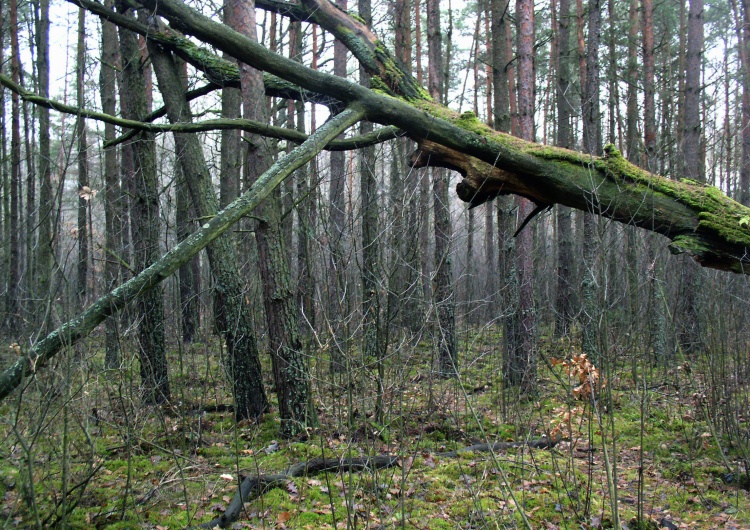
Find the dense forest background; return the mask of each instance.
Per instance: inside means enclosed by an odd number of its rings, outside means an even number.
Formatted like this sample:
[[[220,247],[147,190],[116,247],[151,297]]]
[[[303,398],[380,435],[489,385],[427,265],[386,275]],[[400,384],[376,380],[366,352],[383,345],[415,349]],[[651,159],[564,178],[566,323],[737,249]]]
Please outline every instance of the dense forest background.
[[[702,267],[666,238],[662,217],[644,221],[662,205],[655,187],[645,186],[637,223],[619,223],[594,191],[581,190],[588,207],[575,209],[487,191],[461,192],[466,171],[427,142],[386,123],[366,122],[335,93],[311,90],[237,62],[223,41],[202,38],[195,20],[150,2],[3,0],[0,6],[0,180],[0,335],[5,345],[0,353],[2,525],[27,527],[179,528],[198,524],[303,528],[575,528],[750,527],[750,283],[744,275]],[[186,4],[285,58],[417,105],[426,101],[455,110],[458,124],[599,157],[606,152],[722,201],[750,204],[750,3],[735,1],[570,0],[380,1],[325,1],[227,0]],[[196,230],[209,230],[244,197],[254,198],[287,159],[309,159],[199,253],[187,251],[178,272],[120,295],[114,288],[187,249]],[[375,76],[360,45],[371,37],[360,24],[371,26],[386,72]],[[740,209],[734,230],[748,231],[748,211]],[[306,154],[322,137],[329,150]]]

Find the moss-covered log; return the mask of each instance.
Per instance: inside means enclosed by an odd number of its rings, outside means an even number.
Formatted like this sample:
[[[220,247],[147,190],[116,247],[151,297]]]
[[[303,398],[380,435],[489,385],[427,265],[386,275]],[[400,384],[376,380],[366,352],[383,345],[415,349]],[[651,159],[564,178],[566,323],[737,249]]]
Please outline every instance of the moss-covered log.
[[[750,274],[750,209],[724,196],[718,189],[669,180],[646,172],[630,164],[612,148],[601,158],[524,141],[491,129],[477,120],[473,113],[458,114],[426,98],[416,99],[405,93],[392,96],[395,86],[385,90],[369,90],[350,81],[313,70],[273,53],[224,26],[196,12],[177,0],[141,0],[144,4],[191,34],[248,64],[274,74],[309,90],[327,94],[346,103],[357,102],[365,108],[369,120],[401,128],[422,146],[416,158],[417,163],[445,165],[462,172],[466,177],[458,189],[459,197],[470,202],[478,192],[488,198],[503,193],[514,193],[531,199],[540,204],[562,204],[659,232],[672,240],[670,248],[675,252],[687,252],[704,266]],[[342,11],[336,17],[347,16]]]
[[[518,157],[531,157],[525,171],[509,171],[428,141],[423,141],[413,157],[416,166],[433,165],[444,166],[458,171],[464,178],[457,186],[458,197],[467,202],[477,204],[503,194],[521,195],[540,205],[562,204],[660,233],[672,240],[669,248],[674,253],[687,253],[703,266],[741,273],[750,273],[750,209],[729,198],[716,188],[687,181],[676,181],[652,174],[626,161],[614,146],[608,144],[603,157],[591,157],[575,152],[511,139]],[[506,143],[510,137],[501,139]]]

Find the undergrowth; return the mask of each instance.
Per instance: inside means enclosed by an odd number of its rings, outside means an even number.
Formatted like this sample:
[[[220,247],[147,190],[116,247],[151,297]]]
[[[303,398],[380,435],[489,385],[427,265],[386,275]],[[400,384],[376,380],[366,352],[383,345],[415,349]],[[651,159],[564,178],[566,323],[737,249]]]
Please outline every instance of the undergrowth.
[[[136,528],[182,528],[200,524],[223,513],[244,476],[278,472],[295,463],[315,458],[397,454],[399,466],[365,473],[331,473],[294,479],[248,503],[235,527],[308,529],[327,528],[609,528],[618,519],[628,528],[750,528],[747,461],[748,419],[739,415],[730,422],[742,436],[727,435],[720,412],[710,410],[705,394],[706,375],[697,361],[658,367],[636,360],[605,369],[583,363],[569,344],[542,342],[538,393],[523,397],[502,386],[498,331],[487,327],[464,334],[459,379],[433,378],[433,352],[427,342],[402,341],[387,361],[384,416],[377,421],[373,413],[375,385],[372,361],[352,352],[348,374],[329,376],[326,357],[311,353],[319,427],[293,440],[278,438],[278,422],[273,410],[258,424],[234,423],[230,391],[221,362],[221,345],[211,336],[186,348],[175,346],[169,354],[174,402],[162,407],[142,407],[138,397],[138,366],[131,353],[120,370],[104,371],[100,338],[93,337],[2,404],[2,437],[0,443],[0,487],[3,527]],[[535,440],[546,436],[561,440],[553,449],[534,449],[524,445],[495,453],[461,453],[455,458],[436,455],[476,443]],[[747,396],[747,382],[735,386],[733,391]]]

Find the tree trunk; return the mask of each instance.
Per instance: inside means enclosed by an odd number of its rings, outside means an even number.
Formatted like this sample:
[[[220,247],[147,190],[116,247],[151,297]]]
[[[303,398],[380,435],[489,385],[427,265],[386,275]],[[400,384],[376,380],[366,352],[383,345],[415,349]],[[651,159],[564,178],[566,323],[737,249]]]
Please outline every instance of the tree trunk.
[[[267,410],[268,405],[262,382],[261,368],[251,316],[244,299],[243,287],[238,271],[234,246],[231,237],[223,236],[212,243],[208,248],[208,256],[214,281],[214,308],[217,328],[226,340],[235,400],[235,416],[237,420],[256,420]],[[174,134],[175,146],[195,209],[201,218],[213,216],[219,211],[217,199],[213,189],[200,142],[195,134]],[[191,122],[190,111],[183,94],[184,88],[176,67],[170,55],[151,44],[150,50],[159,85],[171,123]]]
[[[527,393],[533,391],[536,387],[535,319],[532,281],[533,269],[533,231],[523,230],[516,236],[516,267],[518,291],[518,300],[514,317],[514,327],[517,331],[517,342],[507,361],[506,381],[512,385],[521,387],[522,392]],[[516,11],[518,22],[518,89],[519,137],[533,142],[534,134],[535,70],[534,63],[534,6],[531,0],[517,0]],[[517,214],[519,222],[528,218],[534,208],[530,200],[519,196],[516,201]]]
[[[690,0],[689,4],[685,78],[685,93],[684,100],[682,146],[681,153],[682,169],[686,177],[700,183],[705,181],[701,135],[701,82],[703,43],[703,0]],[[682,309],[679,321],[679,338],[683,351],[690,353],[701,348],[701,313],[698,306],[698,284],[702,283],[699,272],[693,263],[685,262],[681,277],[681,295]]]
[[[159,251],[159,186],[156,173],[154,136],[149,133],[140,133],[132,147],[133,157],[133,173],[125,176],[131,180],[131,227],[133,243],[134,267],[136,271],[141,272],[158,260]],[[140,369],[145,403],[152,404],[167,402],[170,398],[168,371],[166,356],[163,304],[163,292],[157,287],[139,298],[137,311],[139,338]],[[146,96],[146,83],[141,55],[136,36],[127,30],[121,30],[119,34],[123,71],[123,91],[121,95],[121,104],[125,118],[137,120],[148,114],[148,100]]]
[[[287,437],[293,436],[317,422],[313,407],[309,406],[310,378],[299,336],[298,311],[292,291],[288,262],[289,257],[281,229],[281,211],[280,194],[275,191],[256,213],[260,220],[255,231],[261,280],[263,285],[263,299],[267,322],[281,422],[281,434]],[[242,63],[241,68],[241,79],[244,115],[246,119],[253,119],[261,123],[268,123],[267,107],[259,103],[264,101],[264,89],[262,73]],[[255,182],[271,165],[272,159],[270,150],[263,137],[246,137],[249,143],[246,172],[248,182]],[[257,41],[255,30],[255,5],[252,1],[235,5],[235,26],[252,41]],[[241,5],[242,11],[236,8]]]
[[[570,0],[559,0],[557,19],[557,87],[557,134],[556,145],[568,149],[572,148],[573,140],[571,118],[573,114],[571,76],[571,67]],[[557,237],[557,289],[555,335],[560,338],[570,334],[570,327],[573,316],[572,304],[573,260],[572,250],[573,244],[571,209],[559,205],[556,209]]]
[[[78,175],[78,208],[77,231],[78,252],[77,263],[77,308],[85,307],[88,287],[88,275],[90,250],[89,246],[88,213],[89,201],[91,197],[88,174],[86,120],[79,116],[76,124]],[[79,7],[78,26],[78,35],[76,73],[76,84],[77,104],[79,108],[85,108],[85,98],[84,96],[86,48],[85,39],[85,10]]]
[[[182,342],[188,344],[192,343],[200,326],[200,304],[199,295],[200,289],[198,284],[200,277],[200,269],[196,266],[198,259],[197,254],[190,262],[181,267],[178,274],[179,286],[180,330]],[[193,232],[194,224],[191,220],[191,215],[193,211],[189,188],[185,178],[179,154],[177,155],[174,168],[176,194],[175,219],[177,241],[183,241]]]
[[[6,294],[6,323],[9,332],[14,335],[20,331],[22,319],[19,297],[19,291],[21,267],[20,245],[19,241],[20,201],[19,191],[21,174],[20,97],[14,92],[11,96],[11,162],[10,187],[9,194],[10,198],[8,224],[9,235],[8,262],[8,284]],[[17,84],[20,78],[20,61],[18,37],[18,9],[17,0],[10,0],[11,58],[11,78]]]
[[[119,197],[121,193],[119,179],[117,154],[115,146],[104,149],[104,172],[105,230],[104,276],[107,293],[112,291],[120,281],[120,260],[122,260],[121,233],[122,229]],[[118,62],[118,42],[116,26],[110,22],[102,21],[101,42],[100,89],[102,112],[115,115],[116,110],[116,73],[115,66]],[[120,344],[117,318],[111,317],[106,320],[105,349],[105,368],[115,369],[120,364]],[[111,141],[116,137],[115,125],[111,124],[104,124],[104,142]],[[109,8],[114,4],[110,0]]]
[[[455,341],[455,300],[452,282],[452,265],[450,249],[452,234],[448,188],[449,173],[441,168],[434,168],[432,173],[433,177],[433,199],[435,246],[434,302],[437,307],[439,343],[439,374],[443,377],[456,377],[458,362]],[[440,100],[443,83],[442,38],[440,19],[440,0],[427,0],[428,55],[429,59],[428,74],[428,87],[433,98]]]
[[[38,106],[39,132],[39,153],[38,157],[40,185],[39,204],[39,220],[38,245],[35,274],[37,298],[41,301],[46,301],[50,299],[50,291],[53,263],[53,200],[51,184],[50,143],[50,122],[49,109]],[[39,15],[37,27],[37,56],[38,88],[39,94],[43,97],[49,97],[49,29],[50,25],[49,12],[49,0],[39,0]],[[49,313],[43,304],[39,304],[36,311],[38,319],[44,314],[44,330],[48,332]]]
[[[594,156],[598,155],[602,149],[600,108],[599,103],[599,86],[600,76],[598,50],[600,41],[601,15],[599,0],[590,0],[588,8],[588,33],[586,59],[586,81],[583,97],[583,136],[584,152]],[[582,322],[583,344],[582,349],[596,365],[599,361],[598,334],[598,318],[599,309],[597,301],[597,267],[601,266],[597,261],[597,223],[593,213],[597,213],[593,206],[594,202],[593,198],[591,213],[587,212],[584,216],[583,247],[584,253],[584,275],[581,288],[583,300]]]
[[[375,150],[373,146],[360,151],[359,165],[360,181],[362,237],[361,241],[362,257],[360,274],[362,286],[362,353],[366,363],[371,359],[376,360],[378,394],[376,400],[376,421],[382,423],[384,419],[384,409],[383,405],[384,391],[385,355],[386,351],[382,335],[381,322],[381,302],[379,294],[383,280],[379,266],[378,199]],[[360,0],[358,6],[359,16],[369,25],[372,20],[372,8],[370,0]],[[360,69],[360,84],[369,87],[370,79],[365,69]],[[366,134],[373,130],[372,123],[364,121],[360,125],[360,134]],[[407,6],[409,2],[397,2],[397,11]],[[396,20],[403,20],[404,15]]]
[[[343,322],[347,306],[346,293],[347,276],[345,270],[344,250],[345,242],[344,237],[346,217],[345,200],[346,168],[344,152],[331,152],[330,157],[329,212],[327,229],[329,242],[328,285],[328,321],[333,334],[330,352],[330,369],[332,373],[345,372],[347,364]],[[334,42],[333,74],[343,78],[347,77],[347,48],[339,39]],[[338,8],[347,11],[347,0],[338,0],[336,4]]]
[[[742,116],[741,120],[742,132],[742,150],[739,189],[739,201],[747,206],[750,206],[750,0],[742,0],[742,18],[743,22],[740,41],[742,72]]]
[[[290,155],[279,160],[248,190],[232,204],[214,216],[186,240],[180,243],[151,266],[124,284],[99,299],[86,310],[51,333],[36,344],[0,375],[0,402],[25,381],[26,376],[34,374],[56,355],[86,336],[108,317],[119,311],[126,305],[151,291],[200,251],[225,233],[231,226],[250,213],[286,178],[297,169],[308,162],[314,157],[341,132],[362,119],[365,115],[361,110],[347,109],[332,118]]]

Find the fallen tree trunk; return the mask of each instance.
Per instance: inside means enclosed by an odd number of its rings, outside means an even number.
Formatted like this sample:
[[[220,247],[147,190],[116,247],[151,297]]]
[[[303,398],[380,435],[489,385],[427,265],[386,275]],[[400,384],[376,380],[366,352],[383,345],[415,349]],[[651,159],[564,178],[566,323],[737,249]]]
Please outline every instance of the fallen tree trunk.
[[[456,191],[462,200],[477,204],[501,194],[517,194],[532,200],[541,206],[560,204],[645,228],[662,234],[672,240],[670,248],[673,252],[689,254],[703,266],[750,275],[750,209],[725,196],[718,189],[684,181],[675,181],[651,174],[629,163],[610,145],[602,158],[525,141],[493,130],[479,121],[472,112],[459,114],[431,100],[425,92],[414,89],[410,74],[400,69],[370,32],[362,30],[362,25],[343,12],[330,9],[328,0],[304,0],[305,7],[326,6],[318,12],[331,18],[319,22],[345,31],[348,45],[368,71],[378,76],[377,90],[371,90],[344,79],[312,69],[273,53],[225,26],[206,17],[177,0],[141,0],[143,4],[184,31],[254,67],[271,73],[305,89],[333,97],[345,103],[362,105],[369,121],[398,126],[421,146],[414,159],[417,165],[441,165],[461,172],[465,178]],[[346,18],[350,31],[342,24],[335,24]]]
[[[380,455],[369,457],[333,458],[317,458],[291,466],[284,472],[278,474],[258,475],[247,476],[241,482],[237,492],[223,514],[218,517],[200,525],[200,528],[226,528],[239,519],[245,503],[254,500],[273,488],[283,487],[291,479],[330,471],[345,472],[374,470],[388,468],[400,464],[402,457],[395,455]],[[541,439],[522,442],[501,442],[476,444],[453,451],[434,453],[433,457],[454,458],[463,453],[472,452],[493,452],[526,446],[539,449],[549,449],[556,445],[555,441],[547,439]]]
[[[717,188],[686,181],[676,181],[649,173],[625,160],[613,145],[606,146],[604,157],[593,157],[559,148],[513,140],[516,155],[530,159],[520,171],[509,171],[429,141],[420,141],[420,149],[412,156],[415,166],[438,165],[457,170],[464,178],[457,186],[457,195],[464,201],[474,206],[500,195],[514,194],[523,196],[542,206],[561,204],[657,232],[672,240],[669,248],[674,254],[687,253],[703,266],[745,274],[750,273],[750,209],[727,197]]]

